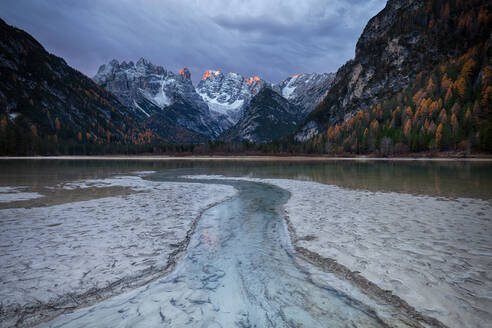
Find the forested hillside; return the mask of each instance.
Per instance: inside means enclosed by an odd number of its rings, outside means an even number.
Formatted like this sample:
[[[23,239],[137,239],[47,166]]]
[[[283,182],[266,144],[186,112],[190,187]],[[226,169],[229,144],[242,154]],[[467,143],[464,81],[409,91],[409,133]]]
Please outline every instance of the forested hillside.
[[[377,152],[384,155],[428,151],[444,151],[448,150],[469,152],[472,150],[480,152],[492,152],[492,67],[490,63],[490,44],[486,41],[484,44],[474,47],[465,54],[435,67],[431,72],[426,73],[420,72],[407,88],[384,101],[378,103],[369,110],[360,111],[340,124],[331,125],[326,132],[307,142],[305,148],[315,152],[367,154]]]
[[[344,153],[365,154],[369,153],[396,154],[425,151],[443,151],[450,150],[483,152],[492,150],[491,119],[491,30],[492,18],[489,2],[480,0],[395,1],[390,0],[386,8],[369,22],[357,45],[355,60],[350,61],[337,72],[336,80],[327,97],[309,117],[304,126],[304,136],[310,138],[301,149],[308,151],[331,153]]]
[[[115,151],[123,145],[137,145],[146,144],[155,139],[154,134],[136,122],[134,115],[111,94],[99,86],[86,76],[67,65],[63,59],[48,53],[33,37],[21,30],[8,25],[0,18],[0,154],[17,155],[69,153],[85,153],[93,151]]]

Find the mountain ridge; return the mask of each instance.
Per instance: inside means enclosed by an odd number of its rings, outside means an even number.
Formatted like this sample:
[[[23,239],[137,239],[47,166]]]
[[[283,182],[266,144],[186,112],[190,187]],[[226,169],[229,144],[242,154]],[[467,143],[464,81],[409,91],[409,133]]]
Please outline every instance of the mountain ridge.
[[[135,64],[131,61],[118,62],[115,58],[106,64],[101,65],[93,80],[116,95],[122,103],[133,109],[135,113],[144,123],[152,121],[147,127],[165,139],[177,142],[202,142],[206,140],[213,140],[232,128],[239,122],[252,99],[264,88],[271,88],[298,107],[302,109],[302,117],[306,116],[321,99],[331,85],[334,74],[328,73],[298,74],[296,78],[290,77],[277,84],[270,83],[257,76],[246,77],[234,72],[224,73],[218,70],[207,70],[195,87],[191,81],[191,73],[187,68],[183,68],[176,74],[141,57]],[[172,131],[180,131],[188,137],[183,139],[175,138],[169,131],[173,126]],[[160,128],[158,122],[164,127]]]

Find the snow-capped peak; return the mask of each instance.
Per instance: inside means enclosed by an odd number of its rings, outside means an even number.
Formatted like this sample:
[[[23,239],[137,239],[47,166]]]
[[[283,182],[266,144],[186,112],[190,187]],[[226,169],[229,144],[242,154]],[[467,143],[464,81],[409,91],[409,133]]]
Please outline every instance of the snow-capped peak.
[[[297,74],[287,78],[277,84],[273,85],[273,89],[283,96],[286,99],[304,109],[304,114],[306,114],[313,110],[322,100],[331,86],[334,79],[334,73],[321,73],[323,74],[314,73],[310,74],[302,73],[301,74]]]
[[[208,105],[212,113],[225,117],[224,128],[231,126],[237,122],[241,116],[244,108],[250,100],[262,87],[266,85],[265,81],[256,76],[252,77],[244,77],[239,74],[231,72],[225,74],[218,70],[208,70],[203,74],[203,78],[197,85],[197,92]]]

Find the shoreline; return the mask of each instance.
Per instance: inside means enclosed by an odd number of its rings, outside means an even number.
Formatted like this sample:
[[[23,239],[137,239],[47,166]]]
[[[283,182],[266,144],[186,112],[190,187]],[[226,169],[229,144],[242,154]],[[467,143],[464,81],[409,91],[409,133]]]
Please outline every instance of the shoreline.
[[[329,161],[400,161],[404,162],[421,161],[442,161],[457,162],[461,161],[468,162],[492,162],[492,155],[471,155],[466,157],[460,156],[427,157],[423,156],[417,157],[410,156],[404,157],[369,157],[365,156],[345,157],[324,156],[316,155],[311,156],[307,155],[224,155],[182,155],[178,156],[168,155],[78,155],[64,155],[62,156],[10,156],[0,157],[0,160],[8,161],[9,160],[126,160],[149,161],[233,161],[241,160],[254,161],[296,161],[303,162],[316,161],[318,162]]]

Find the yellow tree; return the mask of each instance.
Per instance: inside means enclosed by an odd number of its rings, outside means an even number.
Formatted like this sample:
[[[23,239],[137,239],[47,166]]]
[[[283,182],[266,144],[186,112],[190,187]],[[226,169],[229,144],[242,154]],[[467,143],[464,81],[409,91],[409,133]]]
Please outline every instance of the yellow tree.
[[[444,75],[441,82],[441,88],[442,90],[446,90],[452,85],[452,81],[448,78],[447,74],[444,74]]]
[[[490,109],[492,105],[492,86],[487,86],[481,95],[480,105],[484,108]]]
[[[404,129],[404,135],[408,138],[410,136],[412,128],[412,120],[409,118],[406,123]]]
[[[441,145],[442,139],[442,135],[443,125],[441,122],[437,128],[435,138],[436,142],[436,146],[437,146],[439,150]]]
[[[472,76],[473,70],[476,64],[474,60],[470,58],[470,59],[467,60],[463,66],[461,72],[461,76],[465,77],[464,78],[469,80]]]
[[[370,125],[371,132],[371,136],[376,136],[378,132],[379,126],[379,122],[377,120],[373,120]]]
[[[330,125],[329,129],[328,127],[327,136],[329,141],[332,142],[333,142],[334,138],[333,137],[334,133],[334,129],[332,125]]]
[[[428,94],[433,92],[436,86],[436,85],[431,77],[430,79],[429,77],[428,83],[426,89],[427,94]]]
[[[455,83],[455,87],[461,100],[464,100],[465,98],[466,93],[467,85],[466,81],[464,77],[460,77]]]

